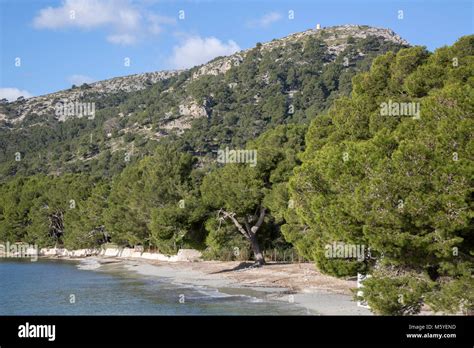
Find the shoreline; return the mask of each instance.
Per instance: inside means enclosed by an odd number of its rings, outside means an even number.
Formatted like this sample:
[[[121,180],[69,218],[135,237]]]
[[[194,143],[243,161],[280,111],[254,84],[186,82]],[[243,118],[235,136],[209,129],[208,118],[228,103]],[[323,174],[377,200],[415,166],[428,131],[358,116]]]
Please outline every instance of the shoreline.
[[[369,309],[359,306],[353,299],[357,283],[355,277],[351,279],[342,279],[322,274],[315,267],[314,263],[286,263],[268,262],[264,267],[253,267],[253,262],[227,261],[203,261],[201,252],[193,249],[180,249],[176,255],[167,255],[156,252],[145,252],[139,249],[121,248],[114,246],[107,246],[100,249],[89,249],[69,250],[61,248],[47,248],[36,250],[37,258],[51,260],[68,260],[78,262],[80,270],[103,270],[133,272],[139,276],[166,279],[175,284],[186,286],[201,286],[214,289],[225,294],[239,294],[246,295],[251,292],[264,301],[276,301],[285,302],[306,309],[307,314],[316,315],[374,315]]]
[[[127,272],[132,272],[140,276],[167,279],[176,284],[208,287],[225,294],[239,294],[257,297],[267,301],[282,301],[305,309],[308,315],[373,315],[368,309],[360,307],[353,301],[351,289],[356,288],[357,284],[356,280],[344,280],[324,275],[317,271],[312,263],[289,264],[285,263],[269,263],[261,268],[248,267],[253,264],[249,262],[227,261],[200,261],[194,262],[178,261],[174,262],[109,256],[94,256],[77,258],[73,257],[58,257],[42,256],[41,259],[78,261],[84,263],[83,270],[123,270]]]

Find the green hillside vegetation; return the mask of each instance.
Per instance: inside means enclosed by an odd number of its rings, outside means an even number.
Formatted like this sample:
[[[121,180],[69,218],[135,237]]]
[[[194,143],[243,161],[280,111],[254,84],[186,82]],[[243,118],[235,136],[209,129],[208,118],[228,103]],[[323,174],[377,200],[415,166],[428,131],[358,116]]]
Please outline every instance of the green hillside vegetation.
[[[122,92],[102,95],[80,87],[84,95],[78,102],[95,102],[96,115],[92,121],[86,117],[69,119],[64,122],[57,122],[54,114],[41,116],[31,113],[22,123],[14,124],[6,120],[0,121],[0,182],[16,175],[83,173],[99,177],[111,177],[121,172],[127,164],[124,160],[128,153],[132,164],[142,156],[151,155],[158,143],[165,142],[176,144],[185,151],[211,158],[213,151],[225,146],[244,147],[247,141],[280,124],[297,123],[307,123],[319,112],[327,108],[333,100],[342,95],[349,95],[351,88],[351,78],[358,72],[367,70],[375,57],[390,50],[398,51],[403,46],[373,36],[348,40],[351,44],[336,58],[328,53],[326,43],[320,38],[309,36],[303,40],[295,41],[283,48],[277,47],[270,50],[262,50],[261,45],[250,50],[240,65],[234,66],[224,74],[192,77],[201,67],[193,68],[173,77],[151,85],[144,90],[128,93]],[[195,118],[191,128],[180,134],[165,127],[166,122],[180,119],[179,106],[184,101],[192,101],[206,109],[207,117]],[[0,104],[0,111],[13,117],[17,106],[25,102],[21,100],[10,104]],[[16,153],[21,153],[21,161],[16,160]],[[348,58],[345,65],[343,57]]]
[[[359,272],[372,275],[365,283],[363,298],[377,314],[417,314],[425,303],[435,310],[452,313],[474,310],[472,197],[474,106],[474,36],[466,36],[454,44],[431,53],[420,47],[397,49],[375,58],[370,70],[351,77],[377,54],[388,49],[377,41],[354,44],[373,53],[345,68],[340,61],[323,65],[325,52],[319,42],[308,42],[302,58],[310,63],[295,66],[288,57],[277,65],[278,52],[260,53],[259,46],[250,52],[242,64],[229,70],[225,75],[209,76],[187,82],[185,74],[130,95],[102,109],[91,125],[79,120],[53,126],[64,131],[50,140],[42,127],[11,130],[1,136],[3,156],[11,156],[13,138],[19,147],[36,149],[35,158],[52,151],[45,163],[24,155],[25,160],[14,162],[3,159],[1,167],[6,177],[0,187],[0,240],[36,243],[40,246],[63,246],[70,248],[98,247],[108,241],[123,246],[142,245],[146,248],[170,254],[187,247],[201,249],[208,259],[228,258],[241,259],[245,254],[259,265],[266,263],[264,251],[274,248],[294,250],[325,273],[341,277],[353,277]],[[118,120],[126,125],[149,122],[159,128],[161,114],[177,104],[181,93],[191,93],[196,100],[206,99],[211,117],[198,119],[181,136],[171,135],[158,142],[131,133],[128,140],[135,145],[130,161],[123,161],[127,151],[111,153],[101,127],[118,109],[132,116]],[[219,163],[214,152],[227,146],[257,152],[257,163]],[[327,257],[326,246],[334,243],[365,246],[364,259]],[[414,103],[419,106],[419,115],[385,115],[381,112],[383,103]],[[91,156],[98,150],[99,158],[88,161],[77,160],[79,148]],[[176,92],[163,99],[151,97],[173,85]],[[289,99],[287,91],[298,90],[291,102],[295,107],[295,113],[288,114]],[[269,71],[268,85],[256,78]],[[104,142],[90,142],[89,131]],[[20,140],[17,134],[40,131]],[[55,167],[61,168],[56,175],[48,170]],[[291,47],[285,55],[302,48]],[[147,107],[138,113],[137,108],[144,103]],[[236,82],[238,87],[228,88],[230,82]],[[261,101],[254,102],[257,92]]]

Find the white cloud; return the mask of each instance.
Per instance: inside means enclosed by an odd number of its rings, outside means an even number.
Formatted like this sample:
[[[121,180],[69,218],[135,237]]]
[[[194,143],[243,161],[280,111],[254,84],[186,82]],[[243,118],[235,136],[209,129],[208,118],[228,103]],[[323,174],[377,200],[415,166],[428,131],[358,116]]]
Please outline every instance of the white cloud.
[[[194,36],[192,37],[188,37],[181,45],[173,47],[173,54],[170,60],[170,64],[173,68],[180,69],[187,68],[202,64],[207,62],[218,56],[223,56],[232,54],[240,50],[240,48],[237,43],[230,39],[227,43],[225,43],[214,37],[210,37],[202,38],[198,36]]]
[[[89,84],[95,81],[92,77],[90,77],[85,75],[75,74],[70,76],[69,75],[68,82],[77,86],[79,86],[85,83]]]
[[[60,7],[50,7],[40,10],[38,15],[34,18],[33,23],[36,28],[45,29],[56,29],[70,27],[75,27],[85,29],[90,29],[108,25],[112,25],[123,30],[132,30],[138,26],[141,16],[139,12],[135,9],[125,0],[65,0]]]
[[[26,98],[28,98],[32,97],[32,94],[25,90],[21,90],[17,88],[0,88],[0,99],[4,99],[5,98],[10,101],[15,101],[18,97],[22,96]]]
[[[110,43],[124,45],[130,45],[136,43],[139,37],[147,35],[156,35],[162,33],[164,25],[171,25],[177,23],[175,18],[158,15],[147,10],[142,7],[139,8],[134,6],[132,0],[64,0],[60,6],[56,7],[49,7],[41,9],[37,15],[33,20],[34,27],[38,29],[53,29],[72,28],[88,30],[99,28],[106,28],[108,32],[107,39]]]
[[[282,15],[280,13],[276,12],[269,12],[258,19],[250,21],[247,26],[254,27],[260,27],[265,28],[278,21],[282,19]]]

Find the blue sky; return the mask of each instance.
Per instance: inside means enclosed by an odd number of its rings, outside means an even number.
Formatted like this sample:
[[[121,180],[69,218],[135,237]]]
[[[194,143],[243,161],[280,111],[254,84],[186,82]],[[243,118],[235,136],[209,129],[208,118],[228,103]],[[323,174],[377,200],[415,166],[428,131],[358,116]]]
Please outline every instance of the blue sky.
[[[0,0],[0,49],[1,53],[0,88],[0,97],[36,96],[68,88],[74,83],[78,84],[137,73],[187,67],[203,63],[216,56],[229,54],[237,50],[253,47],[258,42],[265,42],[314,27],[318,22],[323,26],[359,24],[390,28],[412,44],[427,46],[431,50],[453,43],[461,36],[473,33],[473,0],[449,0],[437,1],[408,0],[404,1],[376,0],[279,0],[275,1],[227,0],[196,0],[192,1],[150,0]],[[289,11],[294,11],[294,19],[289,19]],[[403,19],[399,19],[399,10],[403,11]],[[125,64],[128,57],[130,65]]]

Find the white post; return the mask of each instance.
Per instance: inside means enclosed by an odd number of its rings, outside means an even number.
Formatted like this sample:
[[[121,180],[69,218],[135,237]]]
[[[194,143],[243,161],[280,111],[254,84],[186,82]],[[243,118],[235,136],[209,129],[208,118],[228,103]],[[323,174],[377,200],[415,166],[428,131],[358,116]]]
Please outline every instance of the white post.
[[[370,275],[366,275],[358,273],[357,276],[357,288],[359,289],[363,288],[363,281],[371,277]],[[370,309],[370,308],[367,303],[368,302],[362,301],[357,301],[357,306],[360,307],[368,309]],[[363,295],[363,291],[361,290],[360,289],[357,293],[357,296],[361,296]]]

